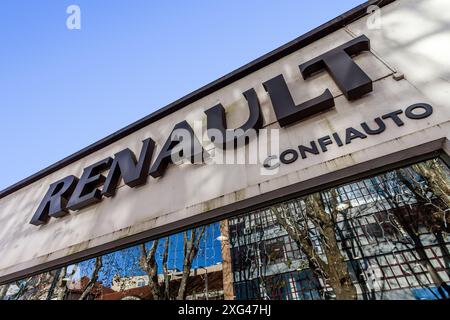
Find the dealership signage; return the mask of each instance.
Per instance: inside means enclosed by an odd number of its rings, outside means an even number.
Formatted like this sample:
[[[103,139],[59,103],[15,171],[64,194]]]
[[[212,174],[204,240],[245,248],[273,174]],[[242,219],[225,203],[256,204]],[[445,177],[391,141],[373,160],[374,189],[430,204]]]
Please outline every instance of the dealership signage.
[[[155,143],[152,138],[145,139],[138,157],[128,148],[89,166],[84,169],[80,177],[70,175],[51,184],[36,211],[30,223],[34,225],[44,225],[51,217],[58,218],[68,214],[69,210],[76,211],[101,201],[103,197],[113,197],[122,178],[127,186],[133,188],[146,183],[149,175],[155,179],[163,175],[169,164],[174,163],[174,154],[181,159],[185,159],[192,163],[203,162],[206,153],[187,121],[183,121],[175,125],[152,165]],[[370,40],[363,35],[306,62],[299,66],[301,74],[305,80],[319,72],[328,72],[348,100],[356,100],[373,90],[372,81],[366,73],[353,61],[352,57],[364,51],[370,50]],[[402,126],[405,119],[422,119],[432,114],[433,110],[429,104],[419,103],[407,107],[403,110],[396,110],[373,119],[375,126],[365,122],[356,127],[348,127],[342,137],[335,132],[331,132],[310,142],[308,146],[302,145],[295,148],[285,150],[279,155],[272,155],[264,161],[264,168],[273,168],[281,163],[288,164],[312,155],[327,151],[330,145],[335,144],[339,147],[350,143],[355,139],[364,139],[371,135],[380,134],[386,130],[385,121],[392,121],[398,126]],[[207,129],[208,137],[215,146],[223,149],[234,148],[241,144],[248,143],[248,132],[261,129],[263,125],[263,118],[257,92],[252,88],[242,93],[247,101],[249,112],[248,120],[238,129],[227,129],[225,110],[220,103],[205,111],[207,119]],[[334,107],[335,103],[331,92],[327,89],[319,96],[296,106],[282,74],[262,83],[270,98],[277,120],[282,128]],[[102,174],[108,170],[107,176]]]
[[[339,147],[350,144],[355,139],[364,139],[371,135],[377,135],[383,133],[386,129],[385,120],[391,120],[396,126],[400,127],[405,124],[402,118],[403,113],[406,118],[415,120],[427,118],[433,113],[433,109],[431,105],[424,103],[418,103],[407,107],[404,111],[400,109],[382,115],[373,119],[375,126],[371,126],[366,122],[361,123],[358,127],[349,127],[345,129],[345,135],[340,135],[336,132],[331,133],[310,142],[308,146],[300,145],[295,149],[290,148],[281,152],[279,156],[274,155],[267,158],[264,162],[265,169],[273,169],[279,166],[279,163],[288,164],[295,162],[300,158],[305,159],[310,155],[316,155],[328,151],[328,147],[335,144]]]

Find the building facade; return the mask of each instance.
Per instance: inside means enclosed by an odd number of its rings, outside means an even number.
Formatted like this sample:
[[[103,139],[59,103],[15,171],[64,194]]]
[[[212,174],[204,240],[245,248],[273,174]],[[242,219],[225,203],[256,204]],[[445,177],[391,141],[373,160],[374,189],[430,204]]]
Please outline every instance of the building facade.
[[[296,300],[351,299],[371,300],[394,299],[450,299],[450,143],[450,61],[447,53],[450,46],[450,4],[444,0],[369,1],[218,80],[14,185],[0,192],[0,299],[18,300],[23,299],[235,299]]]

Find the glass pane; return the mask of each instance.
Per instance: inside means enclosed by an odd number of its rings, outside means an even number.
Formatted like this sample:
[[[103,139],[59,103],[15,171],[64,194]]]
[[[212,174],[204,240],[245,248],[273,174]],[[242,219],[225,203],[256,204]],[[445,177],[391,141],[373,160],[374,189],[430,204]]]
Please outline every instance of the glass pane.
[[[25,299],[87,299],[104,300],[127,299],[303,299],[442,299],[450,297],[450,182],[449,168],[438,158],[287,201],[262,209],[144,243],[0,286],[0,299],[20,300]]]

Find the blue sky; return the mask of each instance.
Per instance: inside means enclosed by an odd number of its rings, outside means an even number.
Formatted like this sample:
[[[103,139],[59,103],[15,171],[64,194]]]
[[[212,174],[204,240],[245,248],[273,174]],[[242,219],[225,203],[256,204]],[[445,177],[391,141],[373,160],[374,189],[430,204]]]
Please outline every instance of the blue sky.
[[[363,2],[359,0],[328,1],[272,0],[227,0],[155,1],[82,0],[78,1],[52,0],[2,0],[0,8],[0,129],[2,157],[0,157],[0,190],[38,171],[137,120],[202,86],[295,38]],[[76,3],[81,9],[81,30],[66,29],[66,7]]]

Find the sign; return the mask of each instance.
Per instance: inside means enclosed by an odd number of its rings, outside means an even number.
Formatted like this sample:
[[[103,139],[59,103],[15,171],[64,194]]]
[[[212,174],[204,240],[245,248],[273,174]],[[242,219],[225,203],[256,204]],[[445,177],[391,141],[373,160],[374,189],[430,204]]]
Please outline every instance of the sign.
[[[121,178],[127,186],[132,188],[145,184],[149,175],[156,179],[163,175],[169,164],[181,159],[187,159],[192,163],[202,162],[207,154],[188,122],[183,121],[175,125],[152,166],[150,165],[155,145],[154,140],[150,137],[144,140],[138,160],[130,149],[125,149],[115,154],[85,168],[80,178],[70,175],[50,185],[47,192],[30,222],[34,225],[46,224],[50,217],[59,218],[68,214],[69,210],[76,211],[99,202],[105,197],[113,197]],[[356,100],[373,90],[372,79],[354,62],[351,57],[370,49],[370,40],[364,34],[298,66],[304,79],[310,78],[314,73],[327,71],[348,100]],[[257,134],[264,124],[260,103],[256,91],[252,88],[242,93],[248,102],[249,115],[248,120],[238,129],[228,129],[226,124],[225,109],[220,103],[205,111],[207,118],[207,130],[209,139],[218,147],[225,149],[247,144],[252,130]],[[327,110],[335,106],[335,101],[328,88],[321,95],[296,105],[282,74],[262,83],[270,97],[278,123],[283,127],[292,125],[306,118]],[[311,142],[309,146],[299,145],[298,150],[288,149],[279,154],[280,163],[287,164],[297,161],[299,154],[303,160],[310,154],[317,154],[328,151],[327,146],[335,143],[339,147],[351,143],[354,138],[365,139],[369,135],[379,134],[387,128],[382,120],[391,119],[398,127],[404,124],[399,116],[403,111],[397,110],[373,119],[378,128],[370,128],[367,122],[361,123],[362,130],[351,127],[347,128],[345,137],[341,137],[336,133],[331,133]],[[422,119],[433,113],[430,104],[414,104],[406,109],[405,116],[411,119]],[[270,164],[277,157],[271,156],[265,161],[264,168],[276,168],[278,164]],[[422,113],[418,114],[413,113],[418,109],[422,109]],[[110,170],[106,177],[101,173]]]

